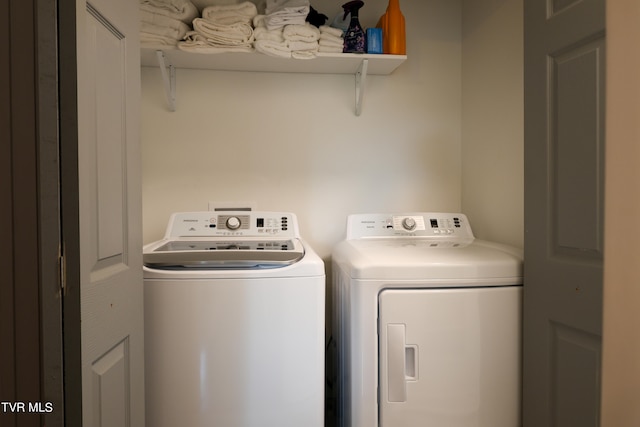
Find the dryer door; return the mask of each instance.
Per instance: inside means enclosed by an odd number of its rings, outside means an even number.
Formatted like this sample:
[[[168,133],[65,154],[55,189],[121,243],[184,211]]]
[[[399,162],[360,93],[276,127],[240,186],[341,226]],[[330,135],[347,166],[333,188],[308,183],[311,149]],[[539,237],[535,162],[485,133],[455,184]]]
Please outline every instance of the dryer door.
[[[381,292],[379,298],[379,352],[380,356],[379,377],[380,425],[384,427],[432,425],[442,427],[514,427],[519,425],[520,411],[520,355],[521,295],[522,287],[512,287],[431,289],[388,289]]]

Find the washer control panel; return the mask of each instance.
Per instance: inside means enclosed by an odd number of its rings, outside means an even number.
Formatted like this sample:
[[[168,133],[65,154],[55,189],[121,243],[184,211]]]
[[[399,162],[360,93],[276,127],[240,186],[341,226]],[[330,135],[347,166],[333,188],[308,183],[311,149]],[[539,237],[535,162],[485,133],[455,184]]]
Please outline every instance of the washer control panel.
[[[460,213],[409,213],[405,214],[356,214],[348,216],[347,227],[347,239],[354,239],[366,237],[398,237],[402,236],[431,237],[473,238],[474,237],[466,216]]]
[[[247,211],[206,211],[202,212],[190,212],[174,213],[171,218],[164,238],[177,237],[224,237],[228,236],[247,237],[276,236],[281,237],[298,237],[298,228],[296,216],[292,213],[282,212]]]
[[[393,216],[393,230],[402,230],[410,232],[415,231],[420,231],[425,230],[424,220],[422,216]]]

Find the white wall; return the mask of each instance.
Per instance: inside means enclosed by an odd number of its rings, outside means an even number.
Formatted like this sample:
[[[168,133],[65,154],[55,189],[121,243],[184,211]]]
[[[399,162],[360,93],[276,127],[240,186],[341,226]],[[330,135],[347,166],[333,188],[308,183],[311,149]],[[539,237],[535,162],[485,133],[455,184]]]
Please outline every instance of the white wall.
[[[161,237],[169,215],[175,211],[206,210],[208,201],[255,201],[259,210],[283,210],[298,213],[303,236],[326,261],[332,248],[344,235],[346,215],[358,212],[411,211],[460,211],[461,204],[461,1],[429,0],[425,1],[401,1],[401,8],[406,18],[408,59],[391,76],[368,76],[362,115],[354,115],[354,77],[346,75],[323,75],[177,70],[177,112],[167,112],[159,69],[142,68],[143,223],[144,241],[148,243]],[[360,19],[364,26],[373,26],[386,7],[386,0],[367,1]],[[324,2],[312,2],[320,12],[331,15],[332,8],[322,8]]]
[[[467,0],[463,2],[462,27],[462,209],[468,216],[476,237],[523,247],[524,231],[524,220],[523,89],[523,0]]]

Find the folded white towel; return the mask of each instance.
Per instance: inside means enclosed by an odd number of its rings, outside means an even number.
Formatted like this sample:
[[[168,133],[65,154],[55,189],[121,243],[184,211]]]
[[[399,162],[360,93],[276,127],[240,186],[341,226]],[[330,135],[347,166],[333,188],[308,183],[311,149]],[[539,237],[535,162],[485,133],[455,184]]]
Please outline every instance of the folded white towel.
[[[205,37],[210,43],[215,44],[239,46],[249,44],[253,42],[253,28],[247,24],[219,25],[202,18],[196,18],[193,22],[194,30]]]
[[[343,53],[343,48],[341,45],[340,47],[334,46],[327,46],[319,45],[319,47],[318,52],[325,53]]]
[[[177,46],[178,40],[172,37],[168,37],[156,34],[141,32],[139,35],[140,39],[140,43],[141,47],[156,47]]]
[[[244,0],[191,0],[198,10],[201,11],[205,8],[209,6],[230,5],[239,4]]]
[[[233,52],[254,52],[252,45],[228,46],[211,44],[203,35],[191,30],[185,37],[185,41],[178,43],[178,48],[184,51],[207,54]]]
[[[261,14],[257,15],[253,18],[252,23],[254,28],[265,27],[266,29],[266,25],[264,21],[264,20],[266,16],[264,15],[259,15]]]
[[[310,0],[266,0],[265,13],[267,15],[282,11],[293,12],[302,8],[306,8],[310,7]]]
[[[252,20],[257,14],[257,10],[256,5],[246,0],[245,2],[235,5],[210,6],[203,9],[201,17],[215,23],[225,25],[230,25],[238,23],[252,24]]]
[[[153,8],[163,9],[172,13],[184,13],[187,8],[189,8],[189,4],[194,4],[189,0],[139,0],[140,6],[145,5],[155,7]]]
[[[344,40],[342,37],[338,37],[327,33],[321,32],[321,34],[319,40],[323,40],[329,43],[339,44],[343,44]]]
[[[325,25],[319,27],[319,30],[324,34],[331,35],[336,37],[340,37],[342,38],[344,33],[341,29],[332,27]]]
[[[176,40],[181,40],[186,34],[189,30],[188,26],[180,21],[176,21],[183,25],[176,28],[173,28],[165,26],[156,25],[146,22],[140,22],[140,33],[154,34],[155,35]]]
[[[283,28],[283,36],[286,40],[297,41],[313,42],[318,40],[320,36],[320,32],[317,27],[314,26],[307,23],[308,24],[296,25],[288,25]]]
[[[292,51],[291,54],[292,58],[297,59],[312,59],[316,57],[318,52],[314,51]]]
[[[179,20],[186,24],[191,24],[192,20],[197,17],[199,13],[196,7],[190,2],[186,2],[184,6],[181,10],[177,11],[172,8],[159,7],[149,4],[140,4],[140,10],[156,14],[163,15],[167,17]]]
[[[343,29],[331,27],[327,25],[324,25],[319,27],[321,35],[320,35],[318,52],[323,53],[343,53],[344,47],[344,34],[342,30]]]
[[[279,42],[283,42],[284,38],[281,29],[272,30],[270,31],[265,27],[258,27],[254,29],[254,36],[255,40],[269,40]]]
[[[343,49],[344,45],[344,41],[338,42],[328,40],[321,38],[318,42],[319,46],[332,47],[337,47],[341,49]]]
[[[281,28],[287,25],[302,25],[305,23],[308,12],[308,8],[306,13],[291,15],[286,15],[280,14],[266,15],[265,19],[265,23],[268,29],[274,29]]]
[[[207,41],[214,46],[225,47],[229,47],[233,46],[238,47],[252,47],[254,39],[247,41],[241,41],[230,38],[224,35],[220,34],[221,35],[216,35],[207,37]]]
[[[183,22],[177,19],[171,18],[167,16],[142,10],[140,10],[140,20],[141,24],[148,24],[159,27],[164,27],[170,30],[178,32],[182,34],[179,38],[182,38],[186,32],[191,29]],[[167,35],[162,31],[158,34]]]
[[[243,2],[234,4],[218,5],[212,5],[207,7],[203,9],[203,18],[206,10],[209,13],[232,12],[253,17],[257,15],[257,7],[253,2],[249,1],[243,1]]]
[[[291,50],[292,51],[317,51],[318,49],[318,42],[291,41],[287,41],[287,44]]]
[[[274,29],[293,24],[298,25],[303,25],[310,10],[310,5],[309,0],[267,0],[265,12],[265,23],[268,29]]]
[[[286,58],[291,58],[292,54],[291,49],[283,42],[276,42],[269,40],[256,40],[254,43],[255,50],[266,55],[275,57]]]
[[[205,54],[232,53],[231,52],[247,53],[251,53],[255,51],[252,47],[220,47],[212,46],[207,44],[199,45],[195,45],[187,44],[187,42],[180,42],[177,47],[181,50],[189,52]]]

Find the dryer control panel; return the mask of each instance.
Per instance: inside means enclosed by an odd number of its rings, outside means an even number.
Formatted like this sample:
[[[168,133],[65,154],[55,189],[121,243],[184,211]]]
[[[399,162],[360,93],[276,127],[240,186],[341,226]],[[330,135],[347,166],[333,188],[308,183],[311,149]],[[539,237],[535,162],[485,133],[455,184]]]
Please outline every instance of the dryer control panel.
[[[164,238],[189,237],[256,237],[273,236],[299,238],[297,219],[293,213],[283,212],[243,211],[205,211],[203,212],[190,212],[174,213],[171,217]]]
[[[383,214],[356,214],[348,216],[347,227],[347,240],[369,237],[399,237],[404,236],[425,237],[474,238],[471,228],[465,215],[460,213],[429,213]]]

